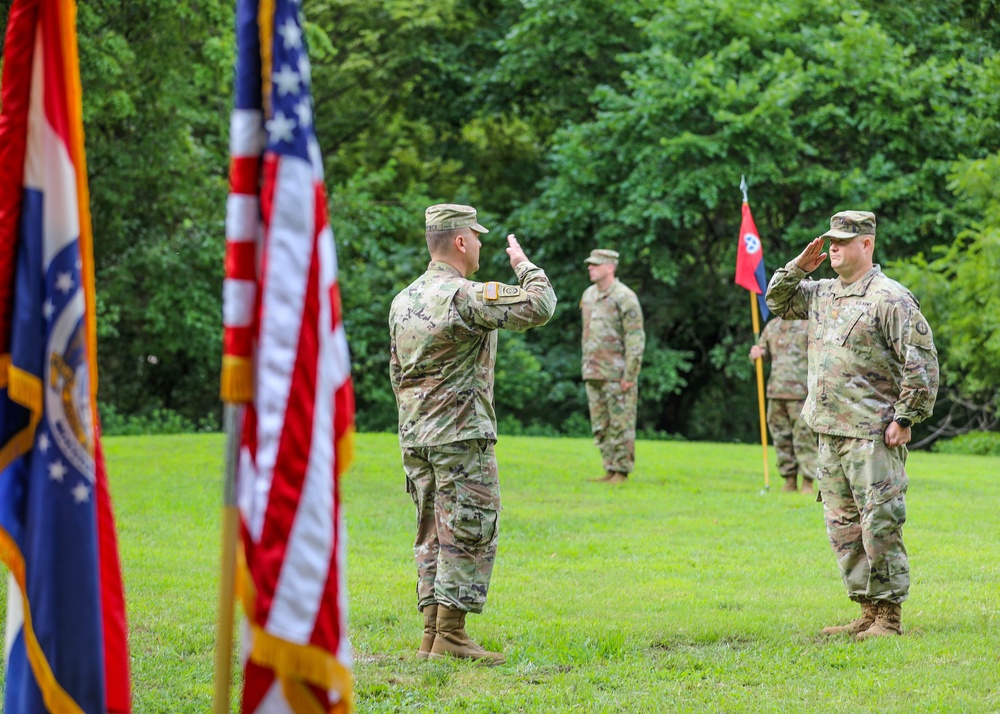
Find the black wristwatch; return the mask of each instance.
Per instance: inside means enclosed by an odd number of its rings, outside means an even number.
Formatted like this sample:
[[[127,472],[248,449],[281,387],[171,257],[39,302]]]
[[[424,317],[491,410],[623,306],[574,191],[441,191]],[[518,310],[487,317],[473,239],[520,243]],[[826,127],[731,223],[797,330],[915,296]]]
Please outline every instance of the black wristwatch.
[[[905,429],[910,428],[912,424],[911,420],[904,417],[895,417],[893,421],[894,421],[901,427]]]

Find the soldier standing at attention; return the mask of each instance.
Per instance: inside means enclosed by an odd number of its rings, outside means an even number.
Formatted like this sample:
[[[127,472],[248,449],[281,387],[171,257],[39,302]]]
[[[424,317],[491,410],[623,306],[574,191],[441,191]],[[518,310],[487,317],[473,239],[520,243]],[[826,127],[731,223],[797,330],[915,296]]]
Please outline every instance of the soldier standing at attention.
[[[802,320],[785,320],[775,317],[766,324],[757,344],[752,347],[749,353],[750,360],[760,359],[771,362],[771,370],[768,378],[766,394],[768,400],[766,420],[776,450],[778,470],[785,479],[784,491],[797,492],[797,475],[802,475],[802,493],[812,493],[816,467],[817,436],[800,416],[807,393],[807,347],[808,325]]]
[[[591,480],[600,482],[621,483],[626,481],[634,466],[638,381],[645,345],[642,311],[635,293],[614,276],[620,255],[613,250],[595,249],[586,260],[591,286],[584,291],[580,304],[582,315],[582,377],[585,382],[594,441],[601,453],[605,475]]]
[[[905,495],[908,485],[905,463],[912,425],[931,416],[939,381],[938,362],[931,331],[912,293],[884,275],[873,261],[876,221],[873,212],[845,211],[831,217],[831,230],[810,242],[802,253],[773,275],[766,297],[770,309],[784,318],[809,320],[808,390],[804,413],[806,421],[819,435],[817,474],[828,536],[850,599],[860,603],[862,615],[848,625],[824,628],[823,635],[850,633],[860,639],[901,633],[901,605],[908,596],[911,575],[901,530],[906,518]],[[838,279],[803,280],[827,258],[822,246],[830,238],[829,257]]]
[[[398,407],[399,437],[407,487],[416,507],[417,529],[414,551],[417,567],[417,605],[424,615],[424,636],[417,655],[421,658],[452,656],[499,664],[505,661],[502,654],[489,652],[471,640],[464,629],[467,612],[481,613],[485,604],[497,548],[500,493],[494,446],[497,439],[493,394],[498,329],[522,331],[544,324],[552,317],[557,300],[546,274],[528,260],[513,234],[508,236],[506,250],[520,286],[468,281],[479,267],[481,236],[489,231],[477,222],[476,209],[466,205],[438,204],[426,209],[426,240],[431,259],[427,271],[396,296],[390,310],[390,376]]]

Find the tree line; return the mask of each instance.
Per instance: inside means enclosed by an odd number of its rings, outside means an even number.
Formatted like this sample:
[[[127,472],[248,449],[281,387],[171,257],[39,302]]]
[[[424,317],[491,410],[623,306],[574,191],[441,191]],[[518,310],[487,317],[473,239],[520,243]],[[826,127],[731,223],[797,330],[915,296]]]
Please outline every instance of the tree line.
[[[361,430],[394,429],[396,412],[388,378],[388,304],[426,265],[422,209],[438,201],[471,203],[490,229],[479,276],[510,281],[502,237],[512,231],[553,282],[561,302],[549,326],[523,335],[501,335],[496,394],[501,433],[587,433],[586,400],[580,377],[580,295],[589,282],[582,260],[593,247],[616,248],[622,255],[619,276],[639,294],[646,315],[647,349],[640,385],[639,430],[648,437],[754,441],[757,437],[756,391],[747,352],[752,340],[747,292],[733,284],[741,196],[738,181],[745,174],[769,272],[792,258],[840,209],[872,209],[879,219],[876,261],[916,293],[933,327],[942,362],[942,392],[933,423],[922,436],[996,427],[1000,392],[1000,198],[994,189],[1000,176],[1000,1],[794,0],[754,3],[719,0],[319,0],[304,2],[319,142],[323,150],[331,219],[338,245],[346,327],[351,348]],[[78,7],[86,138],[96,250],[101,409],[106,428],[217,427],[228,127],[234,54],[232,3],[219,0],[93,0]]]

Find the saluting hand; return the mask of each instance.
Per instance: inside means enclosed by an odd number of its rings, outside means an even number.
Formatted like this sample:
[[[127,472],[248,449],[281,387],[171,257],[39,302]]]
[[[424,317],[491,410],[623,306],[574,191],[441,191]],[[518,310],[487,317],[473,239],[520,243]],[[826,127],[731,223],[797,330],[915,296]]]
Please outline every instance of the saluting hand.
[[[510,264],[513,269],[519,264],[528,260],[523,250],[516,239],[514,234],[509,234],[507,237],[508,245],[506,251],[510,259]]]
[[[811,272],[821,265],[828,255],[823,250],[825,239],[822,237],[818,237],[810,242],[800,255],[794,261],[799,268],[807,273]]]

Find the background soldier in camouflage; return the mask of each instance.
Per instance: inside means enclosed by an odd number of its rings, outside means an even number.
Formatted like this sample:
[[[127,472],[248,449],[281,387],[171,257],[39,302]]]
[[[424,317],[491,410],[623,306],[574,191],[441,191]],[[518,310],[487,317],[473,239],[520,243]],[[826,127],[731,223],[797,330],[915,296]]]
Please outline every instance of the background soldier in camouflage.
[[[509,234],[507,252],[520,284],[480,283],[466,279],[479,268],[480,235],[489,231],[477,222],[476,210],[469,206],[439,203],[426,210],[426,239],[431,258],[427,271],[394,298],[390,312],[390,376],[398,407],[400,443],[408,490],[416,506],[417,530],[414,552],[418,570],[418,608],[424,613],[424,637],[417,655],[423,658],[450,655],[496,663],[505,661],[501,654],[489,652],[470,640],[465,630],[466,612],[481,613],[485,604],[497,546],[500,493],[494,446],[497,438],[493,393],[498,328],[521,331],[547,323],[554,311],[557,298],[543,270],[529,262],[514,236]]]
[[[582,376],[585,382],[595,443],[601,451],[605,476],[591,480],[614,483],[624,482],[634,467],[634,459],[638,381],[645,344],[642,311],[635,293],[614,277],[620,254],[611,250],[597,249],[585,260],[592,285],[584,291],[580,304],[582,315]]]
[[[749,355],[750,360],[760,359],[771,362],[766,394],[768,401],[766,418],[776,452],[778,469],[785,480],[783,491],[797,491],[797,475],[802,474],[802,493],[812,493],[816,467],[817,436],[801,416],[807,392],[807,345],[808,325],[802,320],[785,320],[775,316],[765,326],[756,345],[751,348]]]
[[[931,331],[912,293],[884,275],[872,260],[877,222],[874,213],[848,210],[832,216],[830,230],[810,243],[801,254],[773,276],[766,295],[769,307],[784,318],[809,320],[809,388],[804,413],[807,423],[820,434],[817,475],[828,535],[850,598],[861,604],[862,616],[845,626],[824,628],[823,634],[849,633],[864,638],[901,633],[901,605],[908,595],[911,574],[901,532],[906,518],[905,495],[908,485],[905,462],[912,424],[931,416],[940,377]],[[830,238],[830,262],[839,279],[803,280],[827,258],[822,246]]]

